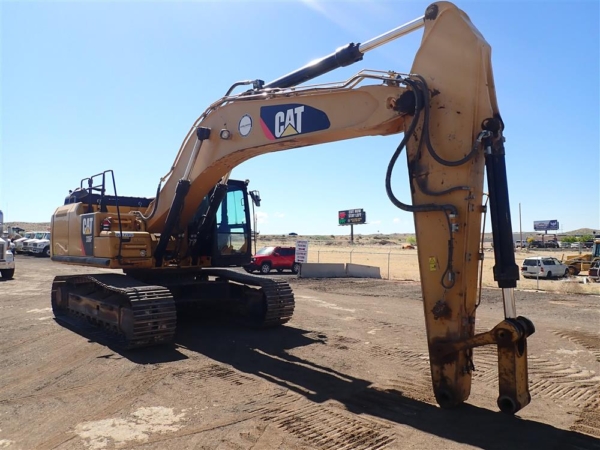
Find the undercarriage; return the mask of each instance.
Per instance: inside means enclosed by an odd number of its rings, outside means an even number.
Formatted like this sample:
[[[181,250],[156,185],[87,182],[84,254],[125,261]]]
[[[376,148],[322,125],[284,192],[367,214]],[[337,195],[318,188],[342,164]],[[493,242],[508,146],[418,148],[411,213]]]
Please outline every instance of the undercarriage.
[[[207,316],[213,313],[228,315],[242,325],[260,328],[274,327],[288,322],[292,317],[295,305],[292,291],[287,282],[239,272],[229,269],[214,269],[137,270],[122,274],[92,274],[55,277],[52,288],[52,307],[57,320],[85,334],[93,333],[94,339],[124,349],[128,349],[174,343],[178,317]]]

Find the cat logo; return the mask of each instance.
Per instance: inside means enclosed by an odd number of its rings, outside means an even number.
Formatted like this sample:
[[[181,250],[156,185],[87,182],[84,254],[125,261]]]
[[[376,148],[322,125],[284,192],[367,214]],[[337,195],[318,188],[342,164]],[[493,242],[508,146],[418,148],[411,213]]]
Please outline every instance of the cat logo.
[[[261,126],[266,137],[270,140],[282,139],[288,137],[324,130],[330,128],[330,123],[327,116],[324,112],[310,106],[298,104],[287,104],[283,105],[262,107],[260,111]]]
[[[85,235],[91,235],[93,232],[93,226],[94,218],[92,217],[87,217],[82,219],[82,234]]]
[[[289,136],[302,133],[302,114],[304,111],[304,106],[299,106],[295,108],[286,110],[285,112],[279,111],[275,116],[275,135],[277,138]]]
[[[82,252],[84,256],[94,256],[94,213],[89,213],[81,216],[81,246]]]

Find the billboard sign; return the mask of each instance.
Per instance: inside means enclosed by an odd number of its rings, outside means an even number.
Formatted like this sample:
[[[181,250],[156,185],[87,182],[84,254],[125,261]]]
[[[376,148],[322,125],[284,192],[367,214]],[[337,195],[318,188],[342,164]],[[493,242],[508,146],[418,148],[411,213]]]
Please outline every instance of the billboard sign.
[[[338,214],[338,225],[349,225],[362,224],[366,223],[366,212],[362,209],[354,209],[339,211]]]
[[[295,258],[295,262],[302,263],[307,263],[308,257],[307,259],[308,251],[308,240],[297,240],[296,243]]]
[[[534,230],[537,231],[544,231],[559,230],[559,224],[558,220],[546,220],[542,221],[534,221]]]

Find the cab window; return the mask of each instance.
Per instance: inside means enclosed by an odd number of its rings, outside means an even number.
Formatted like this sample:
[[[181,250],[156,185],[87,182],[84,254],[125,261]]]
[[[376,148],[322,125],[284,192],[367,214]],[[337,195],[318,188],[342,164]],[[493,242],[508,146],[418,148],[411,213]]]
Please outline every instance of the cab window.
[[[228,254],[245,253],[247,249],[246,236],[246,212],[245,207],[244,194],[242,190],[237,189],[229,191],[220,206],[217,212],[217,239],[219,252],[224,255]]]

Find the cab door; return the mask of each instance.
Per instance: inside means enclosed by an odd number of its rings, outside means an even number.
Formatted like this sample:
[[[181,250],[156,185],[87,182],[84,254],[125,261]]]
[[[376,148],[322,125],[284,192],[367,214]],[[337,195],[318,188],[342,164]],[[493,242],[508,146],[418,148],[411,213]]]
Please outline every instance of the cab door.
[[[213,247],[212,265],[223,267],[239,267],[250,262],[251,254],[250,221],[249,205],[246,184],[242,181],[228,180],[228,191],[217,212],[215,223],[215,237]]]

